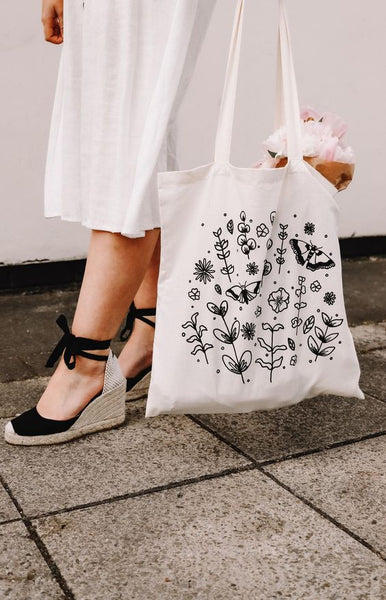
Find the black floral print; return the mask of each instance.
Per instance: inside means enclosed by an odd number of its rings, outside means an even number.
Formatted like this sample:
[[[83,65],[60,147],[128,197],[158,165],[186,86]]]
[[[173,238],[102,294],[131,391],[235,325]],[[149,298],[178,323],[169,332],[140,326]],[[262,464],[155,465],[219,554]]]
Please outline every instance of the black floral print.
[[[324,296],[324,302],[329,305],[333,305],[335,303],[336,297],[335,293],[331,292],[326,292]]]
[[[310,222],[306,222],[304,226],[304,233],[308,235],[313,235],[313,234],[315,231],[315,226],[314,224]]]
[[[253,323],[248,323],[248,322],[243,325],[241,329],[242,335],[243,338],[249,340],[253,340],[255,335],[256,329],[256,325]]]
[[[254,262],[252,262],[247,264],[246,271],[249,275],[255,275],[259,272],[259,268],[257,264]]]
[[[212,264],[210,260],[204,258],[198,261],[195,265],[195,269],[194,273],[196,280],[200,281],[200,282],[205,284],[209,282],[214,278],[213,274],[215,271]]]

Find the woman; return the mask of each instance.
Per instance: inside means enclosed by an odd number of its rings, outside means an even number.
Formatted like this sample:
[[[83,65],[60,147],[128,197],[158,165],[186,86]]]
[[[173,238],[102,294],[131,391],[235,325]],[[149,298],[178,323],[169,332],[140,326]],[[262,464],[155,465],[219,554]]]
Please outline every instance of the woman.
[[[45,39],[54,44],[64,43],[60,63],[48,145],[45,180],[45,216],[80,222],[92,230],[85,272],[70,333],[65,316],[59,317],[58,322],[64,334],[47,363],[50,367],[59,359],[59,364],[37,405],[6,424],[5,437],[9,443],[27,445],[61,443],[89,433],[118,426],[125,419],[125,393],[150,371],[155,318],[156,290],[160,252],[157,171],[178,169],[174,151],[176,114],[192,73],[216,0],[84,0],[53,0],[42,0],[42,17]],[[136,320],[132,333],[118,359],[110,351],[110,343],[129,308],[129,321]]]

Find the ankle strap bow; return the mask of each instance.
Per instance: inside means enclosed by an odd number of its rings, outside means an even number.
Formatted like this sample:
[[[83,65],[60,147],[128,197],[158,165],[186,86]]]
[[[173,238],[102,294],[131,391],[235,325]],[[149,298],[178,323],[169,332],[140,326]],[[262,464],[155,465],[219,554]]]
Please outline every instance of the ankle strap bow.
[[[126,341],[130,334],[133,329],[134,324],[134,320],[137,318],[155,328],[155,323],[149,319],[146,318],[146,316],[156,316],[156,308],[142,308],[138,309],[132,301],[126,319],[125,325],[120,333],[120,341]]]
[[[63,331],[64,334],[55,347],[47,361],[45,367],[52,367],[61,356],[64,349],[64,361],[66,365],[70,370],[75,368],[76,360],[76,355],[80,355],[94,360],[103,361],[107,361],[107,356],[91,354],[83,350],[87,349],[90,350],[101,349],[105,349],[109,348],[111,340],[94,340],[82,337],[78,337],[71,333],[65,316],[62,314],[57,318],[56,322]]]

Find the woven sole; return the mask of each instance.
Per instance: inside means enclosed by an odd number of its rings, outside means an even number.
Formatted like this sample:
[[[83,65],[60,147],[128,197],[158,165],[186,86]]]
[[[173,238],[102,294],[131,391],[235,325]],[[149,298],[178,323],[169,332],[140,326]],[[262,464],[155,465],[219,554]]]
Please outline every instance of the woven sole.
[[[138,381],[133,388],[126,393],[126,400],[133,400],[145,397],[148,393],[149,384],[150,384],[151,371],[145,374],[143,378]]]
[[[117,427],[125,421],[125,388],[126,384],[124,380],[121,385],[93,400],[89,406],[85,408],[75,423],[66,431],[54,434],[37,436],[22,436],[6,430],[4,436],[7,443],[15,445],[26,445],[30,446],[41,445],[52,445],[67,442],[84,436],[93,433]]]

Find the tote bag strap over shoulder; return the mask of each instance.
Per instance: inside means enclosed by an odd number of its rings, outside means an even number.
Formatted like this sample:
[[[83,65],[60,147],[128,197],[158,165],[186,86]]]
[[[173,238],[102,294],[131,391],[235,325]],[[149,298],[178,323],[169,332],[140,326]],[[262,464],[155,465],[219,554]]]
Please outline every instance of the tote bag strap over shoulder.
[[[285,0],[279,0],[279,22],[277,64],[277,81],[275,127],[285,125],[287,129],[288,149],[288,159],[293,160],[302,160],[300,110],[289,28]],[[229,164],[237,89],[244,11],[245,0],[238,0],[234,20],[223,91],[216,135],[215,150],[215,162]]]

